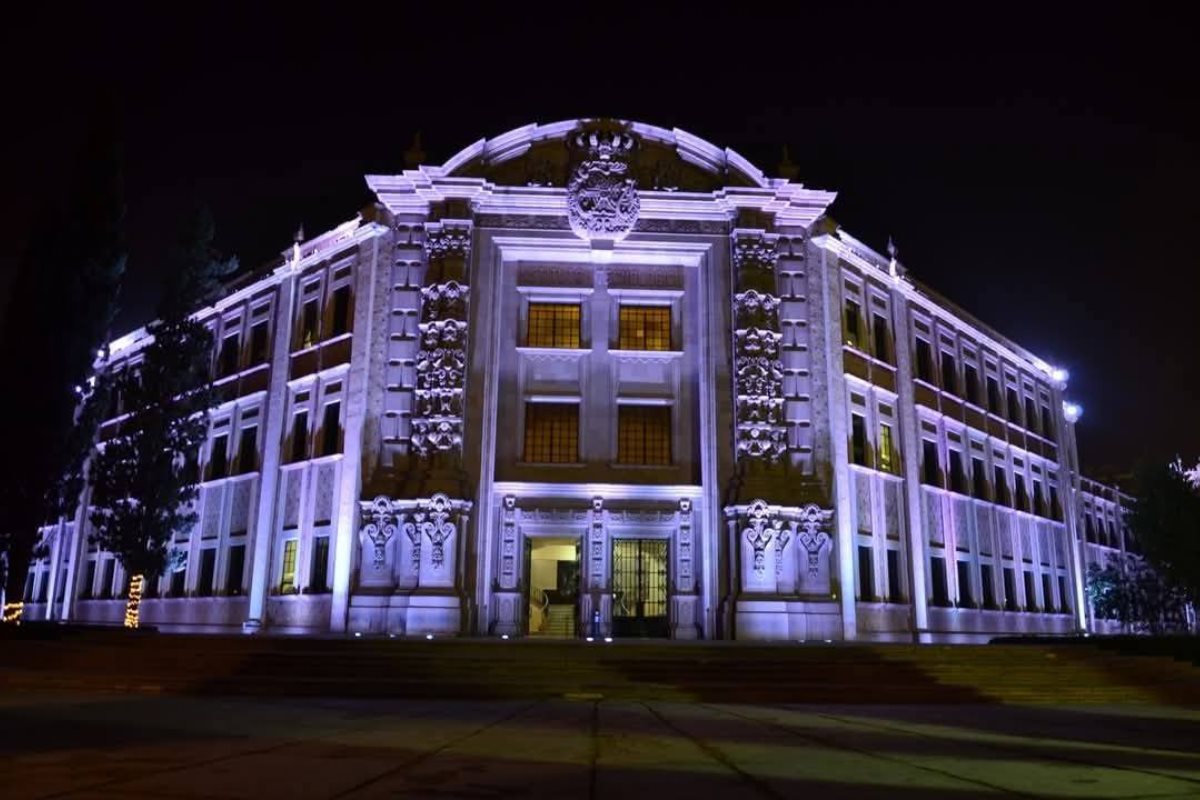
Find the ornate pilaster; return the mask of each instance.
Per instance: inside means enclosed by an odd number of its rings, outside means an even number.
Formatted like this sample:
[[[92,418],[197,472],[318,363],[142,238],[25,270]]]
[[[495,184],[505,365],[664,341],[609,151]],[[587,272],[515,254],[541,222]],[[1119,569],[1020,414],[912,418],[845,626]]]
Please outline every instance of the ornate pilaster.
[[[587,553],[587,590],[581,598],[581,616],[584,629],[590,631],[593,615],[596,611],[600,612],[600,635],[609,635],[611,630],[612,596],[609,585],[609,575],[607,567],[607,547],[606,514],[603,497],[593,497],[588,530]]]
[[[740,465],[750,462],[776,463],[788,449],[783,412],[783,373],[780,358],[781,333],[779,319],[780,300],[775,289],[776,238],[759,231],[735,231],[732,236],[733,283],[736,288],[733,300],[733,351],[735,431],[735,455]]]
[[[518,635],[521,631],[524,598],[520,590],[520,580],[518,560],[519,540],[517,498],[511,494],[502,498],[500,513],[500,564],[492,598],[494,613],[493,632],[498,635]]]
[[[697,639],[700,632],[699,617],[701,606],[695,574],[693,524],[694,513],[692,499],[684,498],[679,500],[675,538],[675,578],[671,593],[672,609],[671,619],[673,639]]]
[[[429,223],[426,230],[425,248],[428,265],[425,284],[421,290],[421,307],[418,327],[420,343],[416,359],[416,379],[411,434],[412,452],[424,461],[438,455],[449,455],[456,463],[462,451],[469,298],[468,271],[471,237],[470,222]]]

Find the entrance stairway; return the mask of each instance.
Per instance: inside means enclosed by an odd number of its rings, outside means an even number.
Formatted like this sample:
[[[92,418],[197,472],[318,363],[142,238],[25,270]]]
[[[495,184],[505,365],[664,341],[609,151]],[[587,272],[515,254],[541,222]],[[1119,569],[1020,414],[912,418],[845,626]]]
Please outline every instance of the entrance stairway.
[[[1165,703],[1200,704],[1200,668],[1165,656],[1124,655],[1082,643],[1001,645],[755,645],[732,643],[535,641],[339,639],[133,634],[94,632],[35,638],[30,633],[0,638],[0,691],[98,691],[203,694],[480,698],[532,698],[557,697],[760,703],[1025,703],[1080,704]]]
[[[571,604],[547,604],[543,611],[544,621],[540,629],[532,635],[538,637],[561,639],[570,639],[576,636],[576,607]]]

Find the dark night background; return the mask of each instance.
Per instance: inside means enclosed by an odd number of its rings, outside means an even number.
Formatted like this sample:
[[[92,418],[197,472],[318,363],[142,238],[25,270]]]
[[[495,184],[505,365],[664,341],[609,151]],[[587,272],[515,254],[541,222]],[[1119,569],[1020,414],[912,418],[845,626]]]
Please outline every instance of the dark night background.
[[[502,22],[478,18],[470,5],[434,4],[441,14],[409,6],[340,5],[336,14],[309,17],[297,4],[187,17],[103,3],[88,11],[44,4],[47,11],[10,16],[0,39],[6,142],[0,226],[0,289],[6,290],[37,210],[58,191],[99,99],[110,98],[119,110],[126,164],[130,259],[118,332],[145,321],[157,291],[156,269],[186,208],[199,199],[214,209],[220,246],[253,268],[287,248],[299,223],[311,237],[352,216],[370,200],[363,173],[399,171],[415,131],[421,131],[428,163],[439,163],[469,142],[527,123],[606,114],[680,128],[737,151],[773,175],[786,144],[805,184],[840,192],[831,214],[852,234],[881,250],[894,235],[903,262],[918,278],[1072,376],[1068,395],[1085,406],[1079,445],[1085,468],[1103,474],[1126,472],[1139,458],[1200,454],[1200,363],[1195,312],[1200,290],[1195,249],[1200,128],[1193,118],[1198,79],[1187,20],[1148,4],[1126,5],[1124,15],[1094,4],[1071,11],[1039,6],[965,4],[919,15],[885,5],[848,6],[834,15],[792,7],[792,17],[765,5],[756,18],[704,13],[698,4],[657,12],[608,4],[506,5]]]

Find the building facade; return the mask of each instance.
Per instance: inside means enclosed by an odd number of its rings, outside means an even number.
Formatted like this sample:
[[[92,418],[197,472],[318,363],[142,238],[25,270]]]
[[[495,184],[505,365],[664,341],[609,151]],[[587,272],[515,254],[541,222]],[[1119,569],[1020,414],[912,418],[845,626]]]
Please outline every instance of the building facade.
[[[1073,426],[1080,410],[1065,399],[1067,375],[922,286],[892,257],[881,255],[840,229],[826,213],[836,195],[766,175],[738,155],[686,133],[633,122],[575,120],[522,128],[474,143],[444,164],[366,178],[377,200],[356,219],[290,249],[275,263],[230,285],[217,303],[196,313],[214,333],[213,369],[222,402],[213,409],[195,528],[173,544],[178,556],[142,602],[142,622],[169,630],[416,635],[644,636],[791,640],[970,641],[1007,633],[1072,634],[1095,626],[1085,607],[1082,570],[1122,542],[1118,494],[1080,477]],[[48,555],[30,569],[26,613],[34,618],[120,623],[126,579],[119,564],[88,542],[86,490],[79,514],[44,530]],[[135,368],[146,337],[139,330],[113,343],[103,369]],[[119,415],[102,426],[101,441],[121,428]]]

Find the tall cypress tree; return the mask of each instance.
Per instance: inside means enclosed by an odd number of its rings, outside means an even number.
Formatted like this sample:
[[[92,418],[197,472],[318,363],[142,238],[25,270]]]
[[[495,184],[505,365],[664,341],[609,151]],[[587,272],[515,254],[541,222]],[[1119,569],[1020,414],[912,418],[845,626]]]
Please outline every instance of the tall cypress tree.
[[[207,434],[212,396],[211,370],[213,339],[207,327],[189,316],[216,288],[220,279],[237,268],[237,259],[223,259],[213,247],[214,227],[210,213],[201,211],[183,236],[167,266],[166,288],[159,309],[159,318],[146,328],[153,341],[144,348],[139,364],[110,377],[112,389],[122,400],[125,418],[117,435],[102,442],[93,458],[92,542],[115,555],[131,578],[125,625],[138,627],[141,590],[146,580],[155,580],[165,567],[171,538],[196,523],[195,502],[199,477],[192,465]]]
[[[97,353],[106,340],[115,314],[117,291],[127,262],[123,228],[125,214],[120,163],[114,125],[107,118],[98,123],[82,149],[65,190],[43,209],[36,222],[11,290],[0,338],[0,360],[11,380],[0,395],[0,418],[6,421],[5,447],[0,449],[0,565],[5,588],[4,620],[19,623],[26,575],[38,541],[38,528],[74,511],[82,483],[82,468],[94,435],[95,416],[77,413],[82,390],[90,380]]]

